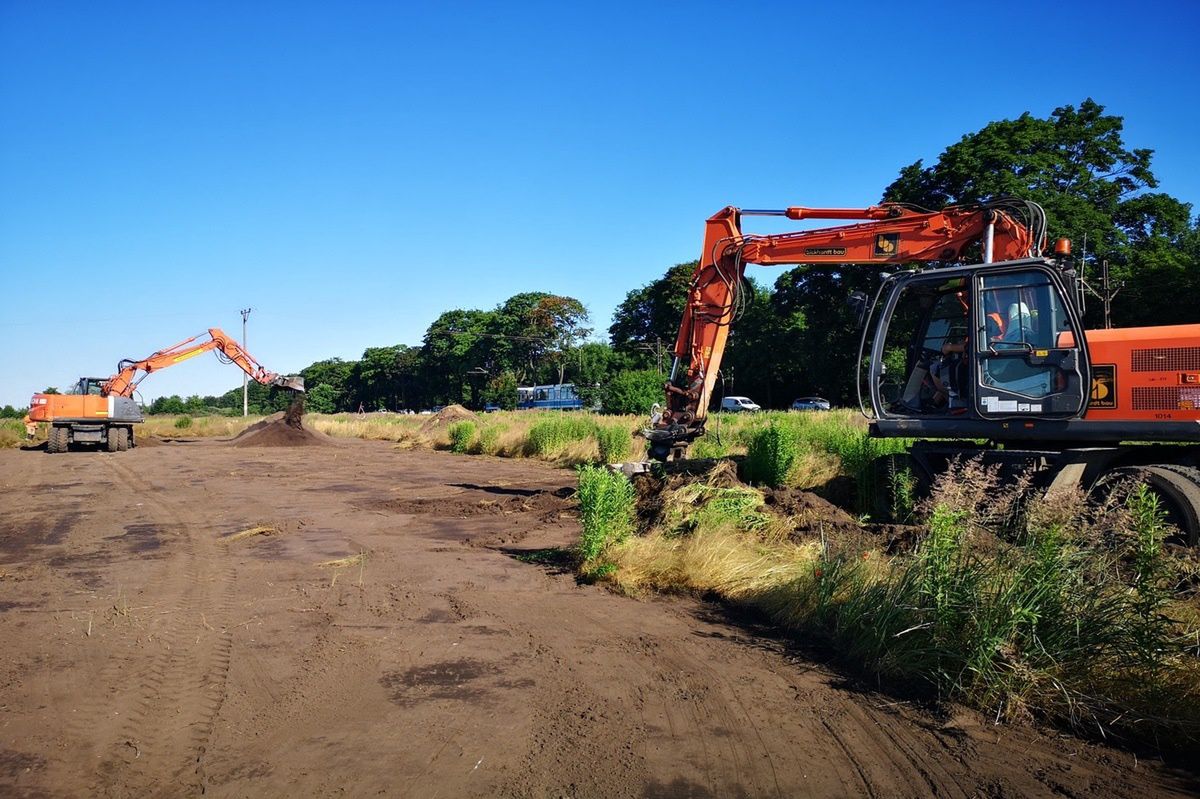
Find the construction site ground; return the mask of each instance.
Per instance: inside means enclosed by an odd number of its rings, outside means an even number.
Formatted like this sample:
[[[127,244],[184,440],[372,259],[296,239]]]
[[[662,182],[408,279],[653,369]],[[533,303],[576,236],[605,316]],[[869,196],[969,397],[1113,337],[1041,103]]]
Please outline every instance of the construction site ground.
[[[408,796],[753,797],[1196,796],[1197,774],[1118,748],[1027,725],[998,725],[974,711],[943,711],[859,682],[824,664],[818,654],[709,602],[687,597],[628,598],[577,580],[546,548],[569,546],[577,536],[572,472],[534,462],[404,451],[376,442],[313,440],[310,446],[235,446],[228,442],[174,442],[124,453],[0,451],[0,796]]]

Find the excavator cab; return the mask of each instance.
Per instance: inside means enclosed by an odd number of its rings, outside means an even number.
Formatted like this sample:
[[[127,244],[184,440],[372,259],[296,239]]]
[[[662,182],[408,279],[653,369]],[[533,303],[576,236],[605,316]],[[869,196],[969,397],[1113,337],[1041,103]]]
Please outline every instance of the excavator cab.
[[[107,378],[89,377],[81,377],[69,393],[73,395],[90,395],[99,396],[103,393],[102,388]]]
[[[1041,259],[1023,260],[906,273],[886,277],[867,316],[868,326],[875,319],[875,328],[864,333],[861,355],[867,364],[867,390],[879,434],[932,437],[1036,437],[1039,421],[1080,419],[1086,409],[1091,382],[1086,337],[1074,333],[1083,329],[1074,300],[1056,263]]]

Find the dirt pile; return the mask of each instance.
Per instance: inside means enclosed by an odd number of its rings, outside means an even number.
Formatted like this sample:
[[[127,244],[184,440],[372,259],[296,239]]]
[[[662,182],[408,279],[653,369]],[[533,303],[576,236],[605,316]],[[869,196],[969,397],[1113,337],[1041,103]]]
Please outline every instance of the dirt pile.
[[[420,432],[427,434],[435,433],[447,427],[451,424],[462,421],[478,422],[478,416],[461,405],[453,404],[445,407],[422,424]]]
[[[739,478],[736,463],[729,460],[691,459],[666,463],[661,474],[640,475],[634,482],[639,528],[646,530],[662,521],[667,508],[668,495],[691,484],[702,483],[713,489],[748,488]],[[784,518],[794,527],[793,537],[800,539],[831,533],[862,534],[862,526],[848,511],[810,491],[784,487],[759,489],[763,495],[762,510],[773,516]]]
[[[324,445],[329,443],[328,437],[307,429],[303,424],[304,402],[302,397],[292,403],[286,412],[272,415],[248,427],[232,440],[233,447],[287,447]]]

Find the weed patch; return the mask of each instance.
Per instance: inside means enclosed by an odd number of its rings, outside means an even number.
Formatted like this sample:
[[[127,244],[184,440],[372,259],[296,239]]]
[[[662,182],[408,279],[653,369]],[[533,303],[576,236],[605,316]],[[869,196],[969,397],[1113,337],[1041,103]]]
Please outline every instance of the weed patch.
[[[578,494],[582,532],[579,545],[580,557],[584,564],[594,566],[596,560],[612,545],[628,538],[634,530],[635,508],[635,490],[628,477],[619,472],[613,472],[603,467],[584,465],[578,469]]]
[[[461,421],[450,424],[447,430],[450,442],[450,451],[464,455],[469,451],[476,434],[476,425],[470,421]]]
[[[601,463],[615,463],[628,459],[632,448],[632,438],[631,433],[626,427],[617,425],[598,425],[595,432]]]
[[[596,430],[596,423],[592,418],[565,414],[551,414],[533,424],[529,429],[527,436],[527,448],[530,454],[545,456],[553,456],[558,454],[569,444],[590,438]]]

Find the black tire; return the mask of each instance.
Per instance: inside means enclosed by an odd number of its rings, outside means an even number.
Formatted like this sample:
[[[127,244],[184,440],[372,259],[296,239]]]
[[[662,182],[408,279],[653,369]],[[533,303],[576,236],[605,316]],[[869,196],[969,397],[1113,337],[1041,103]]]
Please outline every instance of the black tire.
[[[126,451],[130,448],[131,429],[124,427],[117,427],[110,431],[110,435],[115,434],[117,437],[117,451],[121,452]]]
[[[46,451],[50,454],[57,454],[67,452],[69,447],[69,430],[64,426],[56,426],[51,426],[48,437]]]
[[[109,452],[116,452],[120,450],[119,440],[123,432],[123,428],[111,426],[106,430],[106,450]]]
[[[1167,514],[1167,521],[1180,530],[1184,545],[1195,547],[1200,541],[1200,469],[1172,464],[1156,464],[1139,467],[1123,467],[1111,470],[1098,481],[1098,486],[1112,485],[1118,481],[1130,478],[1143,480],[1161,499]]]

